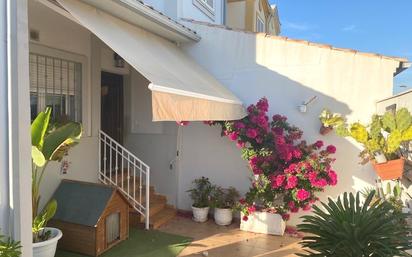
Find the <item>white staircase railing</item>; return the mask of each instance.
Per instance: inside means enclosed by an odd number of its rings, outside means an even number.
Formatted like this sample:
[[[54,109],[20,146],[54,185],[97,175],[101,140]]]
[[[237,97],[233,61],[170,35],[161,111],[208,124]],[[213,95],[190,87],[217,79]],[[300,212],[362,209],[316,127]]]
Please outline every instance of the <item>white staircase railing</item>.
[[[150,182],[150,167],[112,138],[102,131],[99,131],[99,179],[102,183],[115,186],[126,196],[135,210],[145,217],[145,225],[146,229],[149,229],[149,216]]]

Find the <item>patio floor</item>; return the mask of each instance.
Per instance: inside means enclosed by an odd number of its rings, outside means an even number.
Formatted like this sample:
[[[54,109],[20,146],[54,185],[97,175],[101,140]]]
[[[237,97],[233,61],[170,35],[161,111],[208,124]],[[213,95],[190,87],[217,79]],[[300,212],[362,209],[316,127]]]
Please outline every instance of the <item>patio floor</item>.
[[[205,223],[197,223],[188,218],[178,216],[168,224],[158,229],[164,232],[181,235],[193,238],[193,242],[181,252],[179,256],[198,256],[221,257],[289,257],[296,256],[295,253],[303,253],[299,244],[300,238],[285,235],[284,237],[252,233],[241,231],[238,224],[233,224],[229,226],[218,226],[211,220]]]

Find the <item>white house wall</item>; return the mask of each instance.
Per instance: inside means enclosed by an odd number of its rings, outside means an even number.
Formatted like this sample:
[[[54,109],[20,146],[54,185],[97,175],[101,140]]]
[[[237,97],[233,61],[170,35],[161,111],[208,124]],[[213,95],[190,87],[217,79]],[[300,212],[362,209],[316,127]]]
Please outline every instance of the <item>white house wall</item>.
[[[94,38],[90,32],[74,22],[64,17],[38,2],[31,0],[29,2],[29,28],[39,32],[39,41],[32,41],[31,44],[38,45],[45,49],[50,48],[49,53],[60,52],[78,56],[86,60],[86,74],[82,74],[87,78],[82,88],[83,112],[84,133],[79,145],[71,150],[67,159],[69,162],[69,169],[67,175],[61,175],[60,170],[60,163],[51,162],[47,168],[41,189],[42,198],[41,205],[48,201],[62,179],[69,179],[93,182],[97,182],[98,160],[98,147],[97,132],[100,127],[100,51],[92,53],[92,45],[98,50],[98,41]]]
[[[304,138],[311,142],[320,139],[327,144],[333,144],[337,146],[336,162],[334,166],[339,176],[338,186],[328,187],[320,198],[324,200],[327,196],[336,197],[344,191],[355,191],[374,184],[375,176],[370,165],[362,166],[358,164],[359,146],[346,139],[337,137],[332,133],[326,136],[321,136],[318,131],[320,126],[318,115],[325,106],[333,111],[342,113],[352,120],[367,121],[375,111],[376,100],[390,96],[392,92],[393,74],[398,63],[397,61],[348,52],[333,50],[327,47],[311,46],[300,42],[286,41],[281,38],[267,37],[263,34],[250,34],[190,23],[185,24],[193,28],[203,37],[199,43],[185,46],[184,49],[206,69],[231,90],[247,105],[257,102],[263,95],[268,98],[270,106],[270,116],[277,113],[286,115],[291,123],[300,127],[304,132]],[[196,122],[183,129],[179,178],[179,209],[190,209],[191,202],[186,192],[192,180],[201,176],[207,176],[214,182],[224,186],[235,186],[243,193],[247,191],[250,172],[247,167],[247,163],[240,158],[240,151],[226,138],[220,138],[220,130]],[[314,96],[318,99],[309,106],[307,113],[300,113],[296,107]],[[296,214],[289,223],[295,225],[298,221]]]
[[[151,92],[148,88],[149,81],[145,79],[142,75],[134,70],[131,73],[130,84],[126,86],[125,93],[125,134],[124,141],[125,147],[150,166],[151,178],[151,184],[155,186],[156,192],[160,193],[167,196],[168,203],[174,205],[176,202],[177,182],[175,173],[176,171],[173,161],[176,156],[177,134],[177,124],[174,122],[152,122],[151,99]]]

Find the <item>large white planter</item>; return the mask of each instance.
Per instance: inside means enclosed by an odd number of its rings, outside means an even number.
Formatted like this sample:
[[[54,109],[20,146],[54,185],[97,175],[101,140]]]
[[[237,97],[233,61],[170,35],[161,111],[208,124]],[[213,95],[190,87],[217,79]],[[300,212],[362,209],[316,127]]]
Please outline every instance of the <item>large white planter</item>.
[[[193,220],[197,222],[205,222],[209,219],[208,218],[209,207],[201,208],[199,208],[192,206],[193,216]]]
[[[277,214],[274,214],[266,212],[255,212],[248,216],[248,221],[241,220],[240,229],[244,231],[276,235],[283,235],[285,231],[286,225],[285,221],[283,220],[281,215]],[[243,217],[242,213],[241,215],[242,219]]]
[[[33,243],[33,257],[54,257],[55,255],[58,240],[62,237],[62,233],[59,229],[47,227],[43,229],[47,230],[45,231],[51,231],[51,237],[49,240],[41,242],[35,243]]]
[[[231,209],[227,209],[215,208],[214,211],[214,219],[216,224],[226,226],[224,225],[229,225],[232,223],[233,215],[232,211]]]

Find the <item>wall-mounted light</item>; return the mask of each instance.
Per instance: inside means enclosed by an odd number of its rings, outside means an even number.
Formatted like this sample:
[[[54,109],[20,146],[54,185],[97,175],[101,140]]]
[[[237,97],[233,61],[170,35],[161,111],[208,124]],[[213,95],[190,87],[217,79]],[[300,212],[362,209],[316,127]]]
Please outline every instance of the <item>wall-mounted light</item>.
[[[298,107],[299,111],[303,113],[306,113],[309,105],[313,103],[317,98],[317,96],[313,96],[313,97],[308,100],[309,101],[304,102],[300,105]]]
[[[118,68],[124,68],[125,66],[125,61],[121,56],[116,53],[114,53],[114,66]]]

